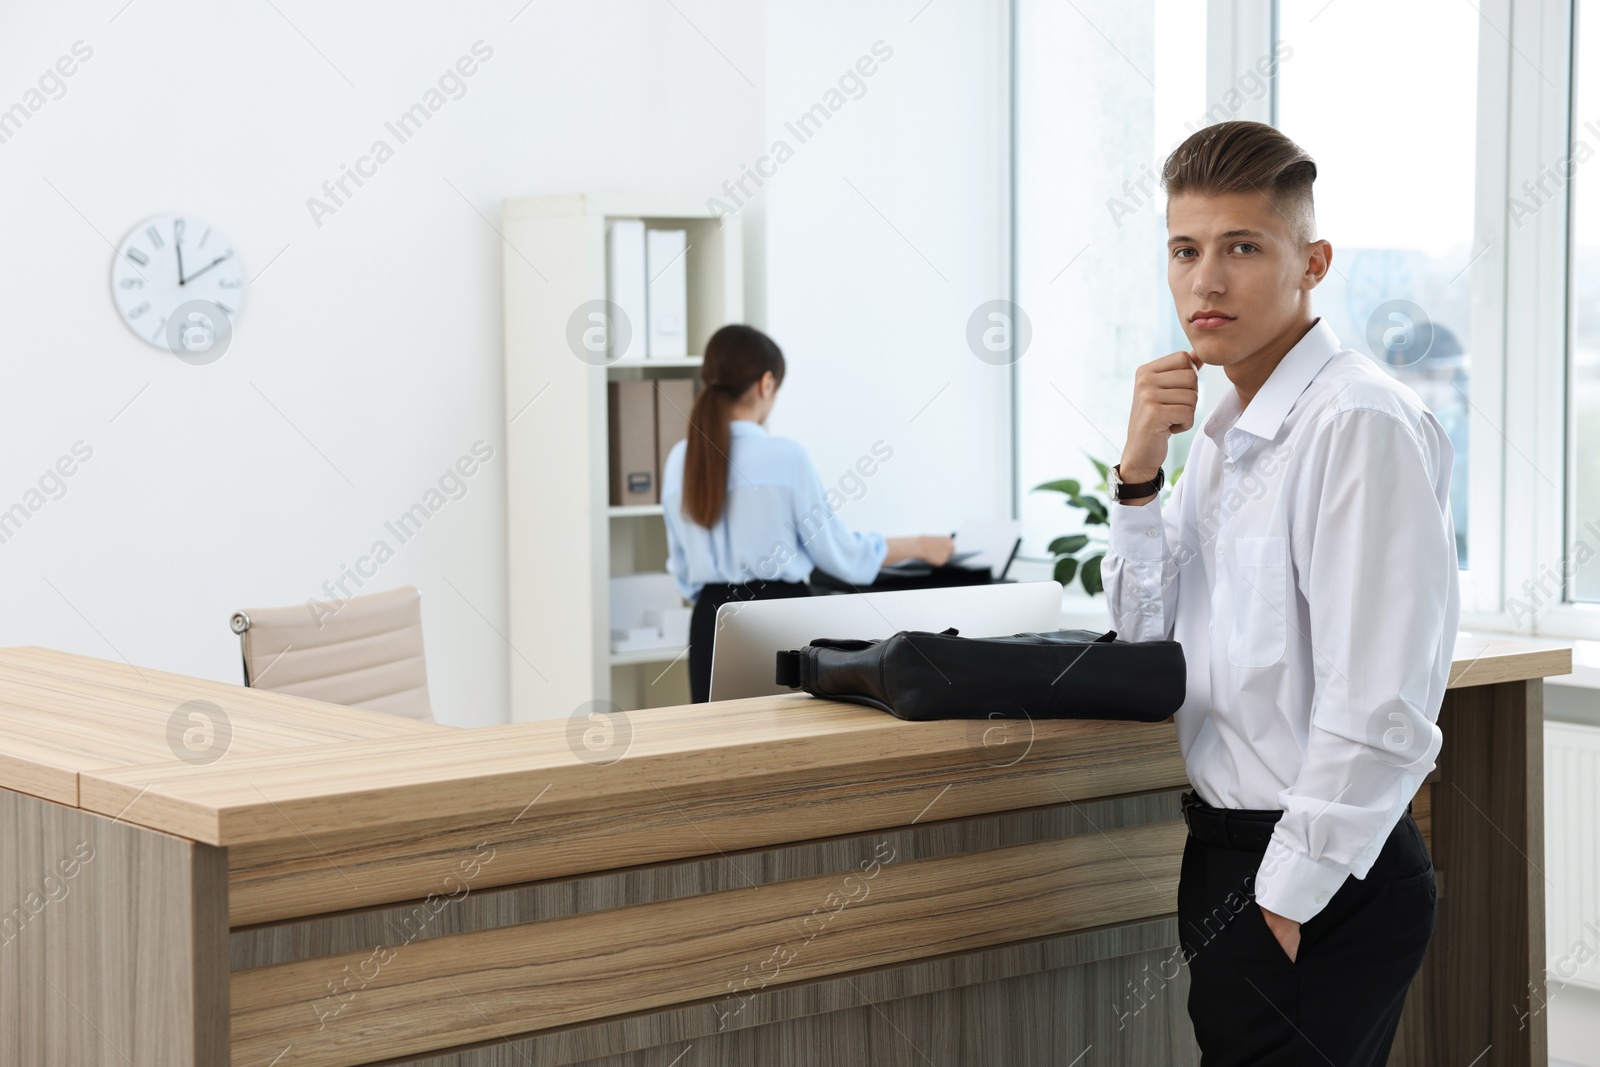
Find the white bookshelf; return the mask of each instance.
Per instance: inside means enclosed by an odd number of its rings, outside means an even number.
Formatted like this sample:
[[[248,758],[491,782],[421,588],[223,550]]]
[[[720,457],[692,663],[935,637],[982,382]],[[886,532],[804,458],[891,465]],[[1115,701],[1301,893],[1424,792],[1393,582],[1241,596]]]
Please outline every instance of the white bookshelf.
[[[614,369],[645,368],[697,368],[701,365],[703,356],[686,356],[684,357],[661,357],[646,359],[639,359],[631,358],[618,360],[610,366]]]
[[[682,646],[671,646],[665,648],[611,653],[610,660],[612,666],[639,666],[653,664],[669,664],[686,655],[686,648]]]
[[[701,357],[626,359],[609,365],[580,359],[568,344],[569,319],[585,303],[606,298],[606,220],[642,217],[648,227],[688,230],[688,345],[696,353],[719,326],[744,320],[742,236],[737,215],[718,221],[694,198],[615,194],[578,194],[504,201],[502,205],[507,489],[509,689],[512,721],[568,716],[590,700],[609,700],[626,709],[688,702],[687,659],[681,647],[613,655],[610,648],[609,578],[615,574],[665,569],[665,530],[660,505],[611,506],[608,479],[607,382],[631,378],[696,377]]]

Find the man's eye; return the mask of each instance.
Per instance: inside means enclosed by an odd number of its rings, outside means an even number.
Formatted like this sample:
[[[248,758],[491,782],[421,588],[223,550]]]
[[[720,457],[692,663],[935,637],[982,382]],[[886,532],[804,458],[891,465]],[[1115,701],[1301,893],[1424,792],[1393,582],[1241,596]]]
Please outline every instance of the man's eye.
[[[1256,251],[1257,247],[1252,243],[1246,242],[1242,242],[1234,245],[1235,251],[1244,250],[1246,254]]]
[[[1174,256],[1177,258],[1189,258],[1189,256],[1193,251],[1193,249],[1187,248],[1179,248],[1174,251]]]

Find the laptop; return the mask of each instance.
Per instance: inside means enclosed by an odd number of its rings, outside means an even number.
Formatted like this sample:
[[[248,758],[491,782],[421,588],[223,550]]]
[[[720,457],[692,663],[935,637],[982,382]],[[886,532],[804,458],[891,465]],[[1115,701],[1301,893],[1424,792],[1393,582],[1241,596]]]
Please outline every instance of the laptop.
[[[940,631],[953,626],[966,637],[995,637],[1027,632],[1046,632],[1060,629],[1062,588],[1055,580],[724,603],[717,611],[709,698],[714,701],[795,692],[775,682],[775,652],[798,648],[819,637],[881,639],[903,630]]]
[[[965,521],[955,535],[956,545],[966,552],[957,555],[966,555],[965,565],[970,567],[985,566],[989,567],[995,581],[1004,580],[1015,558],[1021,543],[1021,523],[1016,520],[984,519],[970,519]]]

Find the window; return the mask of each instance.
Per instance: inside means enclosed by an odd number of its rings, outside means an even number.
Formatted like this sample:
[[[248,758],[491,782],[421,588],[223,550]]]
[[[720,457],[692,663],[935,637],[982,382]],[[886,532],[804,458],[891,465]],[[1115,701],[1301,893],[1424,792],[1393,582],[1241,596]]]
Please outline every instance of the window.
[[[1159,169],[1169,151],[1205,122],[1206,5],[1188,0],[1131,0],[1114,4],[1064,4],[1054,0],[1019,0],[1016,9],[1015,300],[1032,327],[1031,342],[1016,365],[1019,511],[1024,531],[1023,555],[1039,558],[1052,538],[1077,531],[1082,513],[1064,508],[1060,495],[1029,492],[1043,481],[1076,477],[1088,490],[1099,478],[1088,457],[1116,463],[1124,440],[1134,372],[1138,365],[1186,345],[1166,283],[1164,201],[1159,190]],[[1264,99],[1269,83],[1259,76],[1244,87],[1245,96]],[[1168,471],[1180,462],[1191,435],[1184,435],[1169,458]]]
[[[1314,307],[1346,344],[1413,388],[1444,425],[1456,448],[1451,494],[1462,574],[1462,628],[1600,639],[1600,0],[1342,0],[1302,3],[1279,0],[1124,0],[1098,5],[1014,0],[1014,293],[1032,326],[1032,344],[1015,366],[1018,494],[1025,554],[1038,559],[1054,536],[1095,531],[1056,495],[1029,491],[1049,479],[1099,480],[1088,459],[1113,460],[1121,448],[1135,367],[1185,344],[1165,283],[1159,166],[1172,147],[1197,126],[1233,118],[1271,120],[1318,159],[1318,226],[1336,249],[1331,273],[1313,296]],[[1202,375],[1199,422],[1229,385],[1221,377]],[[1192,431],[1173,440],[1168,473],[1187,458]],[[1264,81],[1250,72],[1259,51]]]
[[[1317,159],[1315,192],[1319,231],[1334,247],[1332,269],[1313,295],[1314,307],[1347,346],[1366,353],[1415,390],[1443,424],[1456,450],[1450,493],[1461,567],[1469,566],[1468,522],[1470,378],[1472,352],[1470,266],[1483,249],[1474,239],[1477,75],[1479,16],[1470,4],[1381,0],[1341,0],[1331,5],[1279,3],[1279,34],[1295,49],[1278,76],[1278,126]],[[1374,39],[1379,27],[1392,52]]]

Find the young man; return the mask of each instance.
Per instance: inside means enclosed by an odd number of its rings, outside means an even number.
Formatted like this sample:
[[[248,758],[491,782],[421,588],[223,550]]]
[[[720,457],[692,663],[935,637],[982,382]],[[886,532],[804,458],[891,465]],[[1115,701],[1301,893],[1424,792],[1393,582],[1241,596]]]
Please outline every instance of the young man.
[[[1177,639],[1186,651],[1189,690],[1175,721],[1193,792],[1183,798],[1189,833],[1180,873],[1179,933],[1191,980],[1188,1008],[1206,1064],[1384,1064],[1407,992],[1432,934],[1436,907],[1432,865],[1408,806],[1440,750],[1438,717],[1459,621],[1458,560],[1448,494],[1454,447],[1416,394],[1363,354],[1346,348],[1312,310],[1311,293],[1331,266],[1333,248],[1315,236],[1312,158],[1272,126],[1231,121],[1203,129],[1184,142],[1165,163],[1170,289],[1192,351],[1172,353],[1138,368],[1125,448],[1112,477],[1111,529],[1103,576],[1114,627],[1126,640]],[[1200,365],[1221,367],[1230,384],[1194,440],[1183,474],[1165,505],[1157,497],[1170,437],[1193,426]]]

